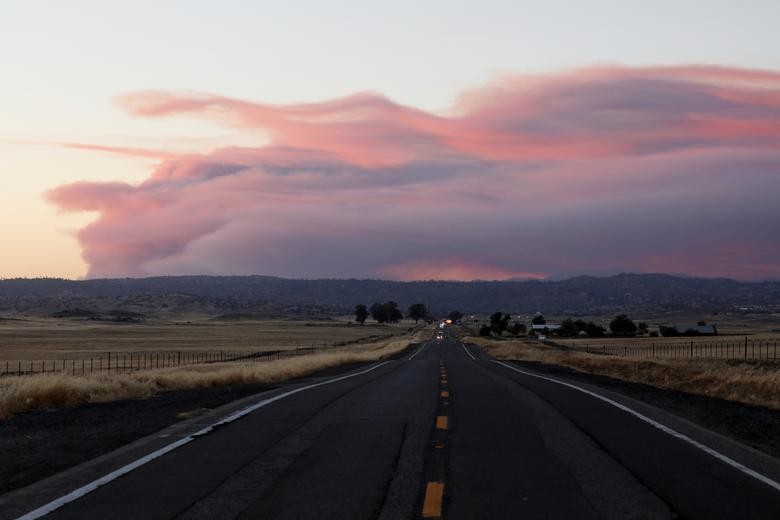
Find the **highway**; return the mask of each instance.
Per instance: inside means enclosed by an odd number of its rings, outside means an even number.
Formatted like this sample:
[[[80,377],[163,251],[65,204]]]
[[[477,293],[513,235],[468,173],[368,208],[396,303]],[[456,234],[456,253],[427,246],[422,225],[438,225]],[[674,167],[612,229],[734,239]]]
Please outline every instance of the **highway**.
[[[397,360],[382,362],[276,389],[236,405],[225,421],[211,416],[163,433],[151,441],[42,485],[13,502],[0,503],[0,518],[105,519],[197,519],[230,518],[255,519],[517,519],[680,518],[691,519],[780,518],[780,471],[777,461],[667,414],[597,388],[542,375],[512,364],[499,362],[458,340],[448,328],[443,340],[432,339]]]

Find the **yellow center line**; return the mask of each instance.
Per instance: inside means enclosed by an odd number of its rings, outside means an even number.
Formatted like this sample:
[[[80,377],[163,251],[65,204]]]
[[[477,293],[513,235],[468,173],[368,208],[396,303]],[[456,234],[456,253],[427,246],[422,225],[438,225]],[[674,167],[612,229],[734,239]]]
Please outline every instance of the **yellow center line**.
[[[441,518],[442,514],[442,505],[444,488],[444,484],[440,482],[427,482],[422,514],[423,518]]]
[[[436,424],[436,428],[439,429],[448,429],[448,417],[446,416],[437,416]]]

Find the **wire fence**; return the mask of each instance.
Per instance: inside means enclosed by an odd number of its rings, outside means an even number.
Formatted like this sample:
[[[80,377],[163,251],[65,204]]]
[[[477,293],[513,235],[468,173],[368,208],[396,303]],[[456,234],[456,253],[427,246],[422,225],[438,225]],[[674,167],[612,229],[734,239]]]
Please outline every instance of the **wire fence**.
[[[76,359],[20,360],[0,361],[0,377],[9,376],[27,376],[39,374],[60,374],[76,376],[84,376],[94,374],[122,374],[145,370],[170,368],[188,365],[198,365],[220,363],[234,363],[238,362],[249,363],[271,361],[285,358],[311,354],[331,349],[335,346],[322,346],[304,346],[275,350],[249,351],[164,351],[148,352],[144,351],[126,352],[107,352],[91,357],[81,357]]]
[[[738,340],[703,341],[655,342],[638,345],[616,345],[600,344],[555,342],[559,346],[588,353],[628,357],[661,358],[695,358],[728,359],[778,360],[778,344],[777,339],[751,339],[746,337]]]

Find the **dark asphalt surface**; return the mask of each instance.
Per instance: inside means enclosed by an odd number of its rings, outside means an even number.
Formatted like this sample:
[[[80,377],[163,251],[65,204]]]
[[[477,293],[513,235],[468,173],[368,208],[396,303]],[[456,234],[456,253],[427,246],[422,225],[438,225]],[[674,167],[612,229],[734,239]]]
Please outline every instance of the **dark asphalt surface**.
[[[273,519],[407,519],[439,514],[448,519],[555,518],[568,519],[613,518],[780,519],[780,492],[708,454],[618,408],[572,388],[510,370],[453,338],[428,341],[413,357],[389,362],[365,374],[303,391],[278,400],[146,464],[52,513],[45,518],[91,519],[220,518]],[[441,504],[428,484],[443,483]]]

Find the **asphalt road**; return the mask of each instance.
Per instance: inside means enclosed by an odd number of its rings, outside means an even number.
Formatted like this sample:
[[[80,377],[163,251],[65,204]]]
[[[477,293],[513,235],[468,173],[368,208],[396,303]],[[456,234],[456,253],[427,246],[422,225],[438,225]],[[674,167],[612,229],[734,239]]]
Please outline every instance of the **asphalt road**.
[[[780,518],[780,495],[776,461],[682,423],[669,425],[669,418],[579,383],[571,385],[498,362],[450,337],[431,340],[405,358],[267,393],[237,409],[239,418],[205,430],[165,436],[144,459],[126,456],[121,465],[107,457],[104,482],[60,500],[40,498],[31,517],[52,510],[45,518],[70,519],[240,518],[253,519],[374,519],[439,518],[458,519],[546,518],[555,519],[624,518],[749,519]],[[55,493],[51,485],[41,489],[41,497]],[[71,489],[81,486],[75,477]]]

